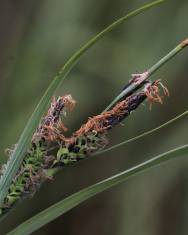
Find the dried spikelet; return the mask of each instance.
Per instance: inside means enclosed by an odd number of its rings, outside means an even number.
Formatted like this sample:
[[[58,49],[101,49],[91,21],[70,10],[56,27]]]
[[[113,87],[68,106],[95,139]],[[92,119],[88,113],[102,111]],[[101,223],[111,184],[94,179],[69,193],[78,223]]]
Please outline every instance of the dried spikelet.
[[[150,109],[153,102],[163,103],[163,96],[159,95],[160,91],[159,86],[161,86],[165,95],[169,96],[169,92],[167,88],[162,84],[160,80],[156,80],[156,81],[152,83],[148,82],[146,84],[144,90],[135,94],[129,96],[124,100],[120,102],[117,103],[110,111],[104,112],[101,114],[88,119],[87,123],[81,126],[79,130],[75,132],[74,136],[78,137],[84,135],[88,134],[86,133],[93,131],[91,132],[101,133],[119,123],[128,115],[139,106],[141,102],[142,102],[147,98],[150,104]]]
[[[68,110],[72,111],[74,108],[76,103],[74,99],[73,99],[71,95],[67,95],[60,97],[56,100],[54,97],[51,104],[51,106],[48,111],[47,114],[42,120],[33,137],[33,142],[37,142],[41,139],[43,138],[48,141],[56,141],[60,140],[61,141],[66,139],[63,134],[63,132],[67,131],[67,129],[64,125],[61,120],[61,116],[66,114],[66,110]]]
[[[89,118],[87,123],[81,126],[81,128],[77,131],[76,131],[74,135],[78,137],[79,136],[84,135],[90,131],[99,133],[102,132],[111,127],[111,126],[109,123],[109,119],[112,117],[116,118],[116,117],[124,115],[125,109],[127,106],[127,102],[125,101],[123,101],[119,103],[110,111],[103,112],[102,114],[92,117]]]

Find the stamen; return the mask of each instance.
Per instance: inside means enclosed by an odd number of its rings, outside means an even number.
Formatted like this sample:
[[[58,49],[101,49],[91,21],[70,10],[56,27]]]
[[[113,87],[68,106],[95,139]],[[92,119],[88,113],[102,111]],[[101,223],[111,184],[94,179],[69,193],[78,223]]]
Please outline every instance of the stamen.
[[[147,97],[149,104],[149,108],[151,111],[152,105],[154,102],[158,103],[163,104],[163,99],[164,97],[160,95],[160,92],[159,85],[162,87],[164,95],[167,96],[169,96],[169,92],[167,88],[162,84],[161,80],[156,80],[156,81],[152,83],[150,82],[147,83],[144,88],[144,91]]]

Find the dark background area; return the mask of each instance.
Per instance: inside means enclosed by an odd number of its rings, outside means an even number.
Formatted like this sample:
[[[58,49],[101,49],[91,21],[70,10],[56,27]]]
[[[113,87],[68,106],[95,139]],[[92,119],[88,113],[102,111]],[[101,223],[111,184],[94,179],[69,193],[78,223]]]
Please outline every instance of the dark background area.
[[[69,57],[92,36],[119,17],[149,1],[137,0],[103,0],[99,1],[89,0],[32,0],[28,1],[18,0],[0,0],[0,132],[0,142],[1,164],[7,160],[3,150],[16,143],[28,119],[51,80]],[[152,65],[187,36],[188,6],[188,0],[171,0],[128,21],[109,34],[85,55],[73,70],[56,94],[57,96],[69,93],[78,101],[75,111],[67,116],[65,123],[69,128],[69,134],[86,121],[87,117],[100,113],[118,93],[129,79],[132,73],[142,72]],[[126,235],[138,234],[143,235],[188,235],[188,159],[180,158],[142,174],[89,200],[37,231],[33,235],[64,234],[71,235],[75,234]],[[20,223],[45,208],[76,191],[170,149],[187,143],[187,117],[152,135],[108,153],[81,162],[73,166],[66,167],[56,176],[54,181],[45,183],[40,190],[32,199],[26,200],[17,206],[0,225],[0,235],[5,234]],[[120,126],[111,131],[109,135],[110,144],[115,144],[157,126],[174,117],[187,109],[187,94],[188,52],[184,51],[159,70],[152,78],[160,78],[170,91],[170,97],[165,99],[164,105],[155,104],[150,112],[147,104],[141,107],[124,122],[124,126]]]

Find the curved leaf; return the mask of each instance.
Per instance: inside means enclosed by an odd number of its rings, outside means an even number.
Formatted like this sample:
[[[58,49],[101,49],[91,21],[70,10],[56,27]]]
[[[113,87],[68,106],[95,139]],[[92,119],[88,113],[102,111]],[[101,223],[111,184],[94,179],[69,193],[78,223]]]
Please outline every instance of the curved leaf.
[[[80,204],[84,201],[103,191],[108,189],[123,182],[132,177],[169,160],[175,158],[188,154],[188,144],[159,155],[147,161],[120,173],[86,188],[70,196],[55,204],[34,216],[20,225],[12,231],[6,235],[28,235],[40,228],[46,224]]]

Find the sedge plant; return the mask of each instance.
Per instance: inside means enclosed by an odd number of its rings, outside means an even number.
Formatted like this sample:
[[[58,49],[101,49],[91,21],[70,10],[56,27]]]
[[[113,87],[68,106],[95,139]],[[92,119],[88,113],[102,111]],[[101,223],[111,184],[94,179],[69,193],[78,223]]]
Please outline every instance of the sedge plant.
[[[1,170],[0,187],[0,214],[3,219],[7,212],[11,210],[16,203],[29,196],[33,196],[45,180],[51,180],[56,173],[67,165],[73,164],[90,156],[95,156],[104,153],[154,132],[166,126],[180,118],[187,115],[188,110],[163,125],[129,140],[112,147],[106,148],[108,144],[108,133],[111,129],[116,127],[144,102],[147,100],[149,104],[149,109],[155,103],[162,104],[164,99],[169,95],[168,89],[161,80],[150,81],[150,76],[158,70],[162,66],[188,45],[188,38],[183,41],[165,56],[150,68],[143,73],[137,74],[133,74],[132,77],[122,90],[108,106],[98,115],[91,117],[76,131],[69,137],[65,137],[66,128],[63,123],[63,118],[65,113],[74,109],[76,102],[70,94],[56,98],[52,97],[55,91],[84,53],[110,31],[125,21],[132,17],[165,1],[166,0],[158,0],[142,7],[117,20],[90,40],[70,58],[53,80],[49,87],[40,101],[24,130],[18,142],[13,149],[9,151],[10,156],[8,162],[2,166]],[[173,158],[186,155],[188,151],[188,146],[184,145],[155,157],[148,161],[78,192],[49,208],[27,221],[8,234],[30,234],[42,226],[94,195],[120,183],[133,176],[159,164]]]

